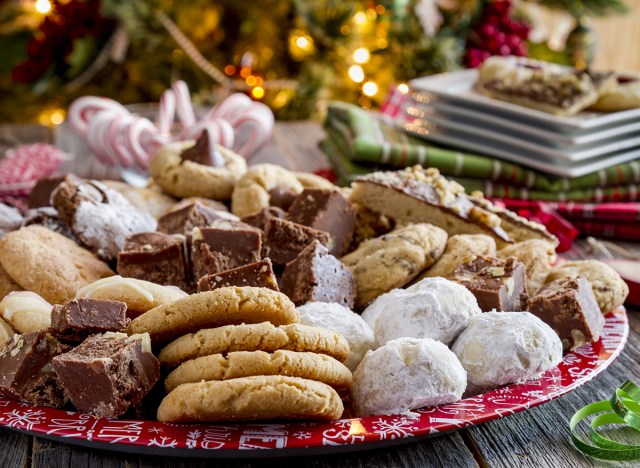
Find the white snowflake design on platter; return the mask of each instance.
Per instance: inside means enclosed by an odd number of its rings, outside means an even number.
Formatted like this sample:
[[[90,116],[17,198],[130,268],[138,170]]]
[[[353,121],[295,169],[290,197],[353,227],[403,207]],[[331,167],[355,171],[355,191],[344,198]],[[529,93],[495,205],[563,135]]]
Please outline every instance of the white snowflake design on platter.
[[[149,433],[150,432],[157,434],[161,433],[163,430],[163,428],[155,427],[153,427],[149,429]]]
[[[190,431],[187,436],[187,440],[186,443],[188,448],[192,449],[196,447],[198,442],[197,438],[198,439],[202,434],[199,430],[193,430],[195,431]]]
[[[416,420],[403,417],[397,418],[385,418],[387,419],[380,418],[375,421],[372,426],[375,431],[379,434],[381,440],[411,437],[413,436],[412,432],[418,430],[418,426],[415,426]]]
[[[44,411],[38,410],[39,411],[29,410],[22,412],[15,410],[5,413],[4,417],[0,418],[0,421],[4,422],[6,426],[24,429],[28,431],[33,430],[34,425],[42,423],[45,418]]]
[[[298,431],[293,434],[294,438],[300,439],[304,439],[303,440],[311,438],[312,434],[311,432],[305,431]]]
[[[153,446],[169,448],[175,448],[177,444],[177,440],[173,439],[172,438],[163,436],[159,438],[161,440],[155,439],[157,438],[152,438],[147,445],[148,446]]]

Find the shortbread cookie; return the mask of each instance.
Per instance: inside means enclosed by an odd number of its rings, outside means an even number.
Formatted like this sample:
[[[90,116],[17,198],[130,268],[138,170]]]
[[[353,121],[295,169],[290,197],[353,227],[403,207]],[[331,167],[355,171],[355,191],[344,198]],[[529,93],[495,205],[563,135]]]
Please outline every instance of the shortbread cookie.
[[[323,383],[301,378],[282,376],[253,376],[221,381],[213,381],[183,384],[174,390],[162,400],[157,412],[157,420],[164,422],[189,422],[287,419],[335,420],[340,418],[344,409],[341,399],[333,388]]]
[[[561,363],[563,347],[562,342],[553,329],[537,317],[529,312],[488,312],[470,318],[468,327],[460,335],[451,348],[460,360],[467,373],[468,388],[466,393],[471,394],[478,393],[511,383],[518,383],[538,378],[546,371]]]
[[[295,174],[279,166],[271,164],[259,164],[250,167],[247,171],[237,182],[232,197],[232,212],[240,217],[256,214],[261,210],[272,205],[287,210],[295,197],[302,192],[304,187],[297,179]]]
[[[465,371],[456,356],[442,343],[431,339],[401,338],[386,343],[383,347],[367,353],[354,375],[350,401],[357,416],[368,416],[400,413],[419,408],[455,402],[461,398],[466,386]]]
[[[179,336],[202,329],[234,324],[270,322],[276,325],[284,325],[297,322],[298,316],[294,305],[284,294],[265,288],[239,287],[227,287],[192,295],[171,303],[162,305],[150,310],[132,321],[128,328],[129,334],[148,332],[154,343],[166,342]]]
[[[127,304],[127,317],[134,318],[158,306],[176,301],[187,296],[185,292],[176,287],[170,286],[165,286],[142,280],[131,278],[124,278],[120,276],[114,276],[102,279],[81,288],[76,293],[76,298],[86,298],[119,301]]]
[[[47,329],[51,326],[51,317],[52,305],[37,294],[30,291],[21,291],[8,294],[0,303],[0,313],[4,319],[10,323],[13,329],[20,333],[30,333],[35,331]]]
[[[155,182],[167,193],[176,197],[197,197],[212,198],[216,200],[228,200],[231,196],[235,182],[246,172],[246,162],[241,156],[223,147],[216,145],[217,150],[224,160],[224,167],[213,167],[189,160],[183,160],[182,153],[195,146],[196,142],[192,141],[170,143],[161,148],[150,161],[150,172]]]
[[[430,338],[449,346],[466,327],[470,318],[482,312],[473,294],[463,286],[447,279],[437,277],[427,278],[406,289],[395,289],[377,298],[364,312],[362,316],[368,316],[373,323],[373,329],[377,346],[382,346],[387,342],[401,337]]]
[[[258,351],[273,352],[279,349],[301,352],[310,352],[328,355],[342,362],[349,356],[349,345],[346,339],[339,333],[328,329],[298,324],[283,325],[279,327],[267,322],[255,324],[230,325],[217,328],[203,329],[195,333],[184,335],[166,346],[158,355],[160,362],[167,367],[174,367],[185,361],[202,356],[217,354],[225,354],[238,351]]]
[[[390,290],[404,286],[426,268],[430,266],[443,254],[448,236],[445,231],[431,224],[421,223],[401,228],[383,236],[365,241],[354,251],[340,259],[352,272],[357,285],[357,293],[356,308],[362,308],[378,296]]]
[[[312,173],[300,172],[295,172],[293,173],[296,178],[302,185],[305,189],[309,188],[314,189],[325,189],[340,190],[340,188],[328,180],[323,177],[316,175]]]
[[[462,234],[485,234],[493,237],[499,248],[513,241],[501,226],[501,218],[483,207],[477,206],[465,192],[461,185],[442,176],[436,168],[424,169],[420,166],[414,166],[400,171],[390,172],[376,172],[356,178],[350,200],[389,217],[398,222],[429,223],[444,229],[449,235]]]
[[[81,243],[86,246],[101,258],[108,261],[114,259],[124,246],[126,238],[133,234],[141,232],[155,231],[157,223],[154,217],[137,209],[123,196],[118,192],[97,181],[74,180],[69,180],[61,182],[52,194],[52,202],[60,217],[72,230]]]
[[[578,260],[565,262],[554,268],[550,271],[545,280],[545,284],[561,278],[582,276],[590,283],[595,297],[602,313],[605,314],[612,311],[617,307],[623,304],[629,293],[629,287],[616,271],[604,263],[597,260]]]
[[[496,244],[494,239],[490,236],[482,234],[461,234],[449,237],[443,255],[438,259],[434,265],[419,276],[419,279],[430,277],[447,277],[451,275],[457,266],[469,260],[476,255],[481,255],[496,256]]]
[[[115,275],[113,271],[93,254],[69,239],[46,228],[34,225],[23,228],[8,235],[0,241],[0,262],[6,271],[22,288],[35,292],[51,303],[64,303],[74,298],[77,290],[102,278]]]
[[[595,103],[600,95],[614,85],[615,81],[611,72],[599,73],[522,57],[508,56],[493,56],[486,60],[479,68],[478,90],[493,98],[557,115],[573,115]]]
[[[607,112],[616,112],[631,109],[640,108],[640,76],[618,75],[616,78],[617,83],[611,89],[600,95],[598,101],[589,109],[593,110]]]
[[[21,291],[23,288],[11,278],[8,274],[0,264],[0,300],[10,293],[16,291]]]
[[[165,387],[168,393],[181,384],[203,381],[217,381],[257,375],[282,375],[320,381],[339,390],[347,389],[351,386],[352,376],[351,371],[343,364],[331,357],[315,353],[278,350],[273,353],[267,353],[263,351],[243,351],[230,353],[225,356],[218,354],[205,356],[185,362],[168,375],[165,381]]]
[[[147,213],[155,218],[159,218],[163,214],[171,209],[177,204],[175,199],[157,190],[146,188],[134,187],[126,183],[119,181],[107,180],[103,180],[102,183],[121,194],[135,207],[139,210]]]
[[[544,283],[544,281],[551,268],[551,266],[556,260],[555,248],[554,245],[544,240],[536,239],[531,239],[508,246],[498,251],[497,256],[501,258],[506,258],[511,256],[515,257],[524,264],[527,278],[527,288],[530,295],[535,294]]]
[[[348,341],[350,352],[344,363],[351,371],[355,370],[368,350],[373,349],[374,343],[374,335],[372,330],[363,319],[362,317],[341,304],[324,302],[311,302],[297,308],[300,319],[300,323],[306,325],[326,328],[340,333]]]

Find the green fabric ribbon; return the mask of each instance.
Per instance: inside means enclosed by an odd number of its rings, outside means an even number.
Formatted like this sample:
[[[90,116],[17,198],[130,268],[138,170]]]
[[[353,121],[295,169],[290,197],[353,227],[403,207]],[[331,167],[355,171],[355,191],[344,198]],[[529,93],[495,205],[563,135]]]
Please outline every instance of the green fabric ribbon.
[[[600,434],[597,429],[602,426],[617,424],[626,425],[640,432],[640,388],[631,381],[627,381],[617,388],[611,399],[598,402],[585,406],[574,414],[570,422],[571,438],[576,448],[586,455],[600,459],[614,461],[625,461],[640,460],[640,445],[633,445],[616,442]],[[590,439],[592,443],[587,442],[577,434],[575,428],[581,421],[590,416],[601,413],[591,420]]]

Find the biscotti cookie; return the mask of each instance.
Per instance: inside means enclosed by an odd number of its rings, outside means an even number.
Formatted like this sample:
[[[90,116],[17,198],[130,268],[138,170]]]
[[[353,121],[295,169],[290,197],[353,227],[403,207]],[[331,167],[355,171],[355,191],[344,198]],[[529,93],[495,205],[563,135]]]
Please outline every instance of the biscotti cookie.
[[[432,265],[443,253],[447,240],[447,233],[443,230],[430,224],[422,223],[408,226],[391,232],[380,237],[365,241],[355,251],[340,259],[351,270],[357,285],[357,293],[356,308],[362,308],[378,296],[390,290],[404,286],[426,268]]]
[[[52,305],[37,294],[30,291],[21,291],[8,294],[0,303],[0,313],[4,319],[10,323],[13,329],[21,333],[30,333],[35,331],[47,329],[51,326],[51,317]]]
[[[298,316],[294,305],[284,294],[265,288],[239,287],[227,287],[192,295],[171,303],[162,305],[150,310],[132,321],[128,328],[129,334],[148,332],[154,344],[168,341],[182,335],[202,329],[232,324],[270,322],[276,325],[284,325],[297,322]]]
[[[86,246],[101,258],[108,261],[114,259],[119,251],[123,248],[127,237],[133,234],[141,232],[155,231],[157,223],[154,217],[137,209],[123,196],[118,192],[97,181],[86,180],[65,180],[54,191],[51,197],[53,205],[61,219],[69,227],[82,244]]]
[[[629,287],[616,271],[604,263],[597,260],[579,260],[575,261],[567,261],[551,269],[545,280],[545,284],[549,283],[555,280],[568,277],[584,277],[590,284],[601,311],[604,314],[611,312],[617,307],[623,304],[629,293]]]
[[[424,169],[419,165],[401,171],[389,172],[376,172],[356,178],[350,200],[369,209],[383,214],[398,222],[429,223],[444,229],[449,235],[462,234],[484,234],[492,236],[500,247],[513,241],[501,226],[500,217],[484,208],[473,203],[460,184],[446,179],[434,168]]]
[[[447,277],[451,275],[457,266],[477,255],[481,255],[496,256],[496,244],[494,239],[490,236],[482,234],[461,234],[452,236],[448,239],[444,253],[436,262],[433,266],[420,275],[419,279],[430,277]]]
[[[303,186],[293,173],[279,166],[271,164],[259,164],[250,167],[247,171],[237,182],[232,194],[232,212],[240,217],[256,214],[261,210],[270,206],[278,206],[286,211],[297,195],[303,191]]]
[[[334,331],[323,328],[298,324],[293,324],[277,326],[267,322],[255,324],[230,325],[217,328],[203,329],[180,337],[163,348],[158,356],[161,363],[168,367],[174,367],[186,361],[202,356],[217,354],[225,354],[238,351],[258,351],[273,352],[279,349],[301,352],[310,352],[328,355],[342,362],[348,357],[350,351],[348,342],[342,335]]]
[[[267,353],[263,351],[249,351],[233,352],[226,355],[218,354],[205,356],[185,362],[169,374],[165,382],[165,387],[168,393],[181,384],[203,381],[224,380],[257,375],[282,375],[319,381],[339,390],[346,389],[351,385],[352,377],[351,371],[343,364],[331,357],[325,355],[308,352],[298,352],[283,350],[278,350],[273,353]]]
[[[46,228],[34,225],[12,232],[0,241],[0,262],[5,270],[22,288],[35,292],[51,303],[64,303],[73,298],[77,290],[104,277],[112,276],[114,272],[93,254],[69,239]]]
[[[161,148],[150,161],[150,172],[155,182],[167,193],[176,197],[197,197],[212,198],[216,200],[226,200],[230,198],[236,181],[246,170],[246,162],[242,157],[229,150],[217,145],[216,150],[223,159],[224,165],[220,167],[215,167],[190,160],[184,158],[185,153],[196,146],[196,142],[192,141],[170,143]],[[203,132],[204,136],[208,132]]]
[[[323,383],[294,377],[278,376],[253,376],[221,381],[190,383],[179,386],[163,399],[157,411],[157,420],[165,422],[189,422],[251,420],[297,419],[335,420],[340,418],[344,409],[341,399],[333,388]]]
[[[85,298],[120,301],[127,304],[127,316],[133,318],[161,305],[170,303],[187,296],[185,292],[176,287],[170,286],[165,286],[142,280],[131,278],[124,278],[119,275],[99,280],[79,289],[76,293],[76,298]]]
[[[493,56],[486,60],[479,68],[478,90],[493,98],[557,115],[573,115],[595,103],[601,94],[611,88],[616,83],[611,73],[599,73],[522,57],[508,56]]]

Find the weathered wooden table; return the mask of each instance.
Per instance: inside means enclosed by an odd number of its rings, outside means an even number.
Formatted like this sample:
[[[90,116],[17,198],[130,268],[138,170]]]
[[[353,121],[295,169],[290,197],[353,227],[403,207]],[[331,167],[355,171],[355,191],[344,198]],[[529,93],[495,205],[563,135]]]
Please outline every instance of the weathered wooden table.
[[[571,446],[567,422],[575,411],[588,403],[609,398],[613,390],[627,378],[640,383],[640,315],[637,310],[629,309],[630,332],[628,342],[618,360],[593,380],[570,394],[530,410],[455,433],[390,448],[346,454],[306,458],[241,461],[197,460],[132,455],[77,447],[27,436],[5,429],[0,429],[0,467],[80,467],[99,466],[103,467],[220,466],[300,466],[323,467],[358,466],[366,467],[421,466],[468,467],[547,467],[558,468],[590,466],[613,466],[584,457]],[[272,142],[253,158],[249,163],[272,162],[293,170],[309,171],[328,166],[325,157],[316,145],[323,134],[319,124],[305,122],[277,124]],[[38,141],[51,141],[52,133],[38,126],[0,126],[0,154],[8,147],[20,143]],[[82,176],[98,178],[115,177],[117,173],[92,161],[69,161],[65,170],[72,170]],[[565,257],[575,259],[593,257],[581,240]],[[640,244],[624,243],[625,248],[640,253]],[[616,466],[640,466],[640,464],[627,463]]]

